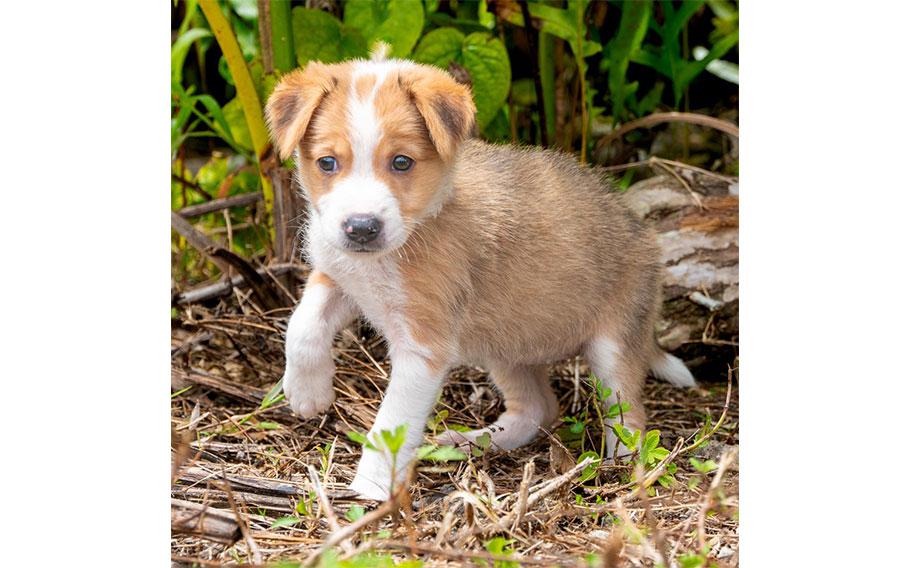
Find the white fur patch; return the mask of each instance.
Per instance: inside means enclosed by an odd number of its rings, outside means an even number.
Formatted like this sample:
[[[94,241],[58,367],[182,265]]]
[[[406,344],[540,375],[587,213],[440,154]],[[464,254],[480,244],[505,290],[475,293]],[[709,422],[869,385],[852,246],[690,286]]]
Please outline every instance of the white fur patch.
[[[425,425],[440,392],[445,374],[440,371],[432,371],[427,364],[426,349],[409,339],[403,343],[393,344],[390,355],[392,366],[392,376],[375,421],[367,436],[381,451],[365,449],[350,487],[367,498],[382,500],[388,498],[394,480],[396,484],[404,481],[409,463],[413,460],[416,449],[422,442]],[[384,430],[393,431],[402,424],[407,427],[406,440],[394,460],[391,454],[382,447],[378,433]]]
[[[333,338],[337,331],[355,316],[354,308],[338,289],[313,282],[305,290],[303,297],[289,320],[285,345],[286,361],[285,372],[282,380],[285,396],[291,408],[298,416],[309,418],[327,409],[335,399],[332,383],[335,369],[331,351]]]
[[[600,380],[602,385],[608,387],[613,391],[614,396],[619,386],[615,378],[615,371],[620,351],[617,343],[605,336],[599,336],[592,340],[589,345],[586,354],[590,365],[596,377]]]
[[[651,364],[651,372],[655,377],[666,381],[678,387],[695,387],[696,383],[690,371],[680,359],[667,353],[662,352]]]

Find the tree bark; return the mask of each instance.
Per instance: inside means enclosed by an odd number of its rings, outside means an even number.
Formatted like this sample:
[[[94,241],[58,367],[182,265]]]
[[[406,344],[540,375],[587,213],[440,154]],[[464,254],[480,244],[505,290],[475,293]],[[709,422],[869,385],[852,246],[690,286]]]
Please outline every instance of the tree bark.
[[[638,216],[647,220],[656,229],[666,268],[663,291],[663,309],[658,327],[658,340],[662,347],[682,357],[699,379],[722,379],[726,377],[727,365],[735,366],[738,352],[738,302],[739,298],[738,247],[738,183],[683,170],[679,176],[659,175],[634,184],[624,193],[624,198]]]

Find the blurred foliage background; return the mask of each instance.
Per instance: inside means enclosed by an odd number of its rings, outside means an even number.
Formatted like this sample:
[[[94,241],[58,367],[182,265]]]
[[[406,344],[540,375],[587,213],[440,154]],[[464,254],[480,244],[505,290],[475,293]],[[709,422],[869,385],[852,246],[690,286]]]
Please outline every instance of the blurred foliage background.
[[[675,118],[667,112],[692,113],[735,124],[738,119],[738,3],[721,0],[661,1],[517,0],[179,0],[172,5],[171,94],[172,209],[214,243],[258,265],[291,258],[278,244],[300,224],[301,204],[281,195],[281,179],[288,180],[287,165],[278,164],[271,151],[261,109],[281,75],[314,59],[328,63],[366,56],[376,40],[390,43],[393,55],[442,67],[473,87],[480,136],[488,141],[543,145],[574,153],[582,162],[609,167],[660,156],[730,175],[738,175],[738,151],[735,141],[714,128]],[[187,242],[186,231],[176,230],[172,242],[174,284],[182,288],[218,276],[225,268]],[[640,168],[620,169],[619,185],[622,189],[643,174]]]

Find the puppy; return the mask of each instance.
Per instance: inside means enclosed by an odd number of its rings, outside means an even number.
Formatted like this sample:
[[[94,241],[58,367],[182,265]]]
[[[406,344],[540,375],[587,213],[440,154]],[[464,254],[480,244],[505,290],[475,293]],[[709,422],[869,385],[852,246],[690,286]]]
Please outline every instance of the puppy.
[[[304,246],[313,270],[287,328],[284,392],[292,410],[305,419],[327,410],[334,400],[332,342],[336,333],[361,314],[387,339],[392,369],[390,382],[368,437],[375,441],[380,431],[407,425],[407,435],[393,472],[389,452],[365,450],[350,488],[367,498],[383,500],[406,473],[450,367],[475,364],[488,370],[507,408],[492,427],[465,433],[446,432],[441,441],[458,445],[489,431],[494,447],[507,450],[527,444],[558,417],[558,402],[548,382],[548,363],[583,353],[597,377],[631,408],[622,415],[626,429],[644,429],[645,415],[641,394],[647,371],[680,387],[695,385],[692,376],[680,360],[658,349],[653,329],[659,308],[662,266],[653,236],[594,173],[578,165],[573,157],[548,150],[492,145],[470,138],[476,110],[469,90],[440,69],[379,57],[329,65],[314,62],[285,76],[271,96],[266,108],[269,127],[280,158],[296,157],[298,180],[310,206]]]

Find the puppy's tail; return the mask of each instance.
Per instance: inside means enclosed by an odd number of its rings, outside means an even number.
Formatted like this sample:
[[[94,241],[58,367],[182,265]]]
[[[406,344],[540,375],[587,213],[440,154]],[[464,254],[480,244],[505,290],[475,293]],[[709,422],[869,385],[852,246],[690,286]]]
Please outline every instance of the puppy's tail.
[[[650,369],[653,376],[666,381],[671,384],[678,387],[695,387],[696,383],[694,378],[690,371],[680,359],[666,352],[655,346],[654,353],[650,361]]]

